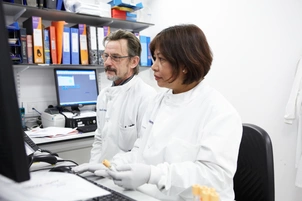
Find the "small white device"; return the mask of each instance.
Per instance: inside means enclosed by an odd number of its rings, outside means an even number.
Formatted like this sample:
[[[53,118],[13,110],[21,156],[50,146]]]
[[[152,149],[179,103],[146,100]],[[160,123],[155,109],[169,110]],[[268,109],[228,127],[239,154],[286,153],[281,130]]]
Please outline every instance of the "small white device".
[[[53,109],[51,110],[47,109],[42,113],[41,117],[42,119],[42,123],[44,128],[49,127],[65,127],[65,117],[61,114],[58,112],[53,111]]]

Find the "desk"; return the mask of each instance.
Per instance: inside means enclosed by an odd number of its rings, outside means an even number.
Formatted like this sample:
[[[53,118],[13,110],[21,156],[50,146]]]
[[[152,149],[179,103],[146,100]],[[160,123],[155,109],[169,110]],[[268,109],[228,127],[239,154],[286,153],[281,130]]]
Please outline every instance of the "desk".
[[[92,173],[88,172],[84,172],[86,173],[81,174],[81,176],[100,184],[115,191],[125,195],[129,197],[138,201],[159,201],[159,200],[143,193],[139,191],[127,190],[124,189],[114,184],[115,183],[111,180],[106,178],[101,178],[96,176]],[[46,179],[46,183],[45,181],[45,177],[44,172],[48,171],[48,169],[53,167],[53,166],[43,162],[39,163],[37,163],[32,165],[30,169],[31,170],[36,170],[40,169],[39,172],[31,172],[31,178],[32,178],[36,181],[42,182],[41,185],[38,185],[38,189],[39,188],[45,184],[53,183],[48,181],[47,176]],[[82,187],[81,186],[76,184],[74,182],[71,188],[77,187],[77,189]],[[69,162],[65,162],[61,164],[56,164],[59,165],[70,165],[70,163]],[[35,179],[33,176],[33,174],[36,174]],[[61,178],[65,177],[63,175],[59,177]],[[65,174],[71,174],[69,173],[62,173]],[[69,176],[71,175],[67,175],[65,176]],[[41,174],[38,173],[43,173]],[[39,177],[44,177],[42,178]]]
[[[42,138],[30,138],[42,149],[48,150],[55,153],[58,153],[61,158],[72,160],[80,164],[84,163],[89,162],[90,157],[90,153],[94,139],[94,132],[88,132],[90,133],[77,134],[51,138],[46,137]]]

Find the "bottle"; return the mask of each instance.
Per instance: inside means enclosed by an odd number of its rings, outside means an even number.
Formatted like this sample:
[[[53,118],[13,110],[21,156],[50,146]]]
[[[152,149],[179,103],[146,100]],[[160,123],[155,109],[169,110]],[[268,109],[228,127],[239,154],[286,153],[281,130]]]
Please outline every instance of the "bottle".
[[[193,201],[199,201],[200,199],[200,191],[201,189],[199,185],[197,184],[193,185],[192,187]]]

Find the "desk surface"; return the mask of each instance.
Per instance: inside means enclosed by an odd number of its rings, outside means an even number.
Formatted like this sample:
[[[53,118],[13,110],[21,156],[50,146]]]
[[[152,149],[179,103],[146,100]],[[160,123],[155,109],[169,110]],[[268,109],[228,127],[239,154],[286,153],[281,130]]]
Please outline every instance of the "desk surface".
[[[126,190],[114,184],[115,183],[111,180],[106,178],[98,179],[95,176],[92,177],[95,177],[97,179],[94,179],[95,182],[103,185],[104,186],[109,188],[113,190],[123,194],[133,199],[140,201],[159,201],[159,200],[143,193],[138,191],[128,190]],[[90,180],[92,176],[87,176]]]
[[[111,180],[106,178],[101,178],[96,176],[92,173],[88,172],[84,173],[83,172],[82,176],[85,177],[90,180],[100,184],[115,191],[125,195],[133,199],[140,201],[159,201],[159,200],[143,193],[139,191],[127,190],[124,189],[114,184],[115,183]],[[53,166],[43,162],[39,163],[37,163],[32,165],[30,169],[31,171],[35,171],[39,170],[39,172],[42,171],[41,173],[48,171],[48,169],[52,168]],[[65,162],[57,165],[72,165],[74,164],[67,162]],[[42,178],[38,180],[42,182],[43,178]],[[30,173],[33,174],[35,174],[35,172]],[[63,173],[66,174],[71,174],[69,173]],[[37,180],[37,177],[34,179]],[[79,187],[81,186],[76,186]]]

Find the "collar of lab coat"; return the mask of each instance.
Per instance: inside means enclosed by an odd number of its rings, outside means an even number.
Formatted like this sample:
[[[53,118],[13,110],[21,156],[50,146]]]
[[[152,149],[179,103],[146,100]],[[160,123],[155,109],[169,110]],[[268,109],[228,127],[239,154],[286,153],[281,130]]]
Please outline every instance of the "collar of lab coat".
[[[207,85],[204,79],[200,83],[190,90],[189,91],[177,94],[173,94],[171,89],[167,91],[164,95],[163,99],[166,104],[173,105],[179,105],[190,102],[191,100],[195,99],[195,97],[201,94],[204,89]]]
[[[121,93],[128,91],[138,80],[138,77],[135,75],[133,78],[126,83],[125,84],[112,87],[107,87],[105,90],[106,97],[112,98],[118,94]]]

